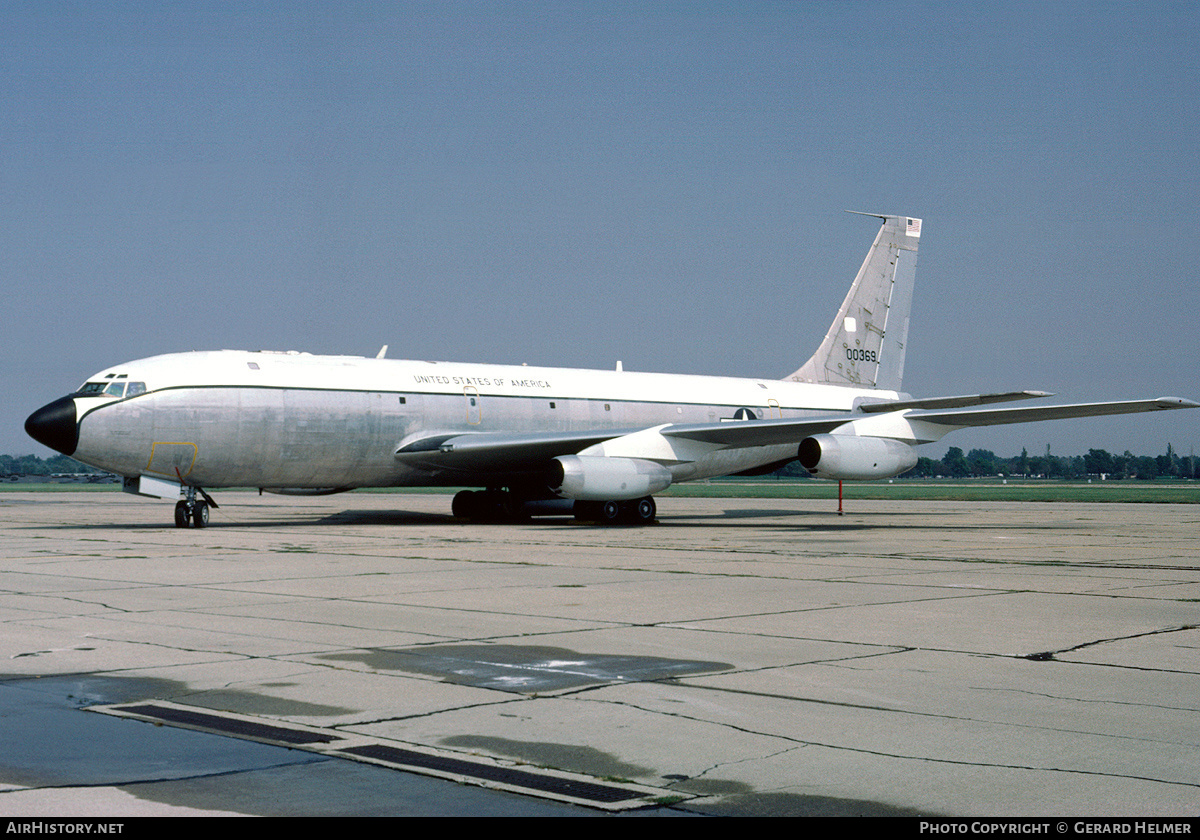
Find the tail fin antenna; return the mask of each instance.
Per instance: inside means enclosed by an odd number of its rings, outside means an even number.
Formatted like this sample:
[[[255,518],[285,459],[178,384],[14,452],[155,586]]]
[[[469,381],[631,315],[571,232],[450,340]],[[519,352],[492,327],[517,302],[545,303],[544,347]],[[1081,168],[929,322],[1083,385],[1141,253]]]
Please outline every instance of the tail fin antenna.
[[[895,390],[901,389],[921,221],[912,217],[859,213],[881,219],[883,224],[827,334],[814,355],[786,379],[794,381]]]

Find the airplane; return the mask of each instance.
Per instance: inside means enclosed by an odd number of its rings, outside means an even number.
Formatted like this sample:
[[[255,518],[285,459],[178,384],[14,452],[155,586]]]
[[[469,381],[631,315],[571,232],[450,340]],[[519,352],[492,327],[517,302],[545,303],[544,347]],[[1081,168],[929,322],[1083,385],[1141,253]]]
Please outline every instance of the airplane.
[[[985,407],[1051,395],[1037,390],[917,399],[901,391],[921,218],[863,213],[883,223],[819,349],[785,379],[719,377],[597,370],[386,359],[386,344],[376,357],[314,355],[295,351],[197,351],[156,356],[113,366],[90,376],[79,389],[33,412],[24,427],[34,439],[77,460],[121,476],[125,492],[176,500],[175,526],[205,527],[216,504],[206,489],[238,486],[288,494],[328,494],[364,487],[467,486],[452,499],[453,516],[469,520],[514,521],[533,515],[570,514],[585,522],[646,524],[656,520],[655,494],[676,483],[721,476],[767,474],[797,459],[814,477],[869,481],[903,474],[917,463],[916,447],[962,428],[1055,419],[1191,408],[1200,403],[1175,397],[1082,404]]]

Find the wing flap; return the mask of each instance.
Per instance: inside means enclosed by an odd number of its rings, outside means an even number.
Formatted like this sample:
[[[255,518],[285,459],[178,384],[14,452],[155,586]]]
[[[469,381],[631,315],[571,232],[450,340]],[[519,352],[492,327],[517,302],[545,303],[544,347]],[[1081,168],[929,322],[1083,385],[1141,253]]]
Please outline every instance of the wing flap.
[[[1030,390],[916,399],[869,402],[865,401],[858,403],[857,408],[864,413],[875,413],[911,409],[937,409],[960,408],[1001,402],[1021,400],[1053,396],[1050,392]]]
[[[674,424],[662,428],[659,433],[664,436],[681,438],[728,447],[740,447],[797,444],[810,435],[829,432],[860,415],[842,413],[799,419],[765,420],[749,420],[707,424]]]

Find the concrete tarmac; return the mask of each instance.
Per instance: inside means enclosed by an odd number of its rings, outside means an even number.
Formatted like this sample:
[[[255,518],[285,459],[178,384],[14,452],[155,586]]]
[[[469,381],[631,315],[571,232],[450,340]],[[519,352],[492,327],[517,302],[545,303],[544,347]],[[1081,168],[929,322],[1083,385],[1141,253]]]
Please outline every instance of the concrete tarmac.
[[[5,492],[0,506],[0,814],[14,816],[111,816],[153,814],[357,815],[418,814],[601,815],[596,807],[478,786],[470,770],[435,778],[350,758],[434,753],[440,760],[564,777],[566,785],[639,786],[643,815],[1195,816],[1200,809],[1200,506],[849,501],[841,518],[826,501],[660,499],[658,524],[643,528],[596,528],[551,518],[518,525],[461,524],[449,516],[450,496],[357,493],[313,499],[221,492],[208,529],[175,529],[170,505],[113,492]],[[96,712],[115,703],[162,716],[195,712],[187,729],[163,717],[158,725]],[[342,746],[279,745],[261,723]],[[249,727],[250,736],[210,729],[218,718]]]

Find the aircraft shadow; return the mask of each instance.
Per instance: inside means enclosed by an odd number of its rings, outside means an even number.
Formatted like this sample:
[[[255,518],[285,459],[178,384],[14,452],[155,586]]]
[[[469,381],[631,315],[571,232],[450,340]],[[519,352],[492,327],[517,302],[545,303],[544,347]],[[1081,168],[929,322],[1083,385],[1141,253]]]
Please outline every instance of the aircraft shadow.
[[[232,515],[214,513],[206,530],[263,529],[308,526],[439,526],[460,528],[483,524],[493,528],[536,527],[544,529],[623,531],[647,527],[673,529],[695,527],[751,528],[765,531],[812,530],[936,529],[961,527],[956,520],[968,512],[919,510],[876,512],[849,511],[843,518],[831,511],[763,508],[727,509],[705,513],[661,514],[651,526],[619,525],[604,526],[586,522],[577,522],[569,516],[539,517],[519,523],[466,523],[449,513],[405,510],[352,509],[308,516],[301,513],[284,517],[240,519],[236,510]],[[92,532],[99,531],[140,531],[175,530],[169,522],[156,520],[137,523],[62,523],[52,526],[42,525],[16,526],[22,529]],[[1003,523],[971,525],[976,530],[1011,530],[1015,527],[1025,531],[1041,527],[1025,522],[1019,525]],[[1058,522],[1044,527],[1060,530],[1070,524]]]

